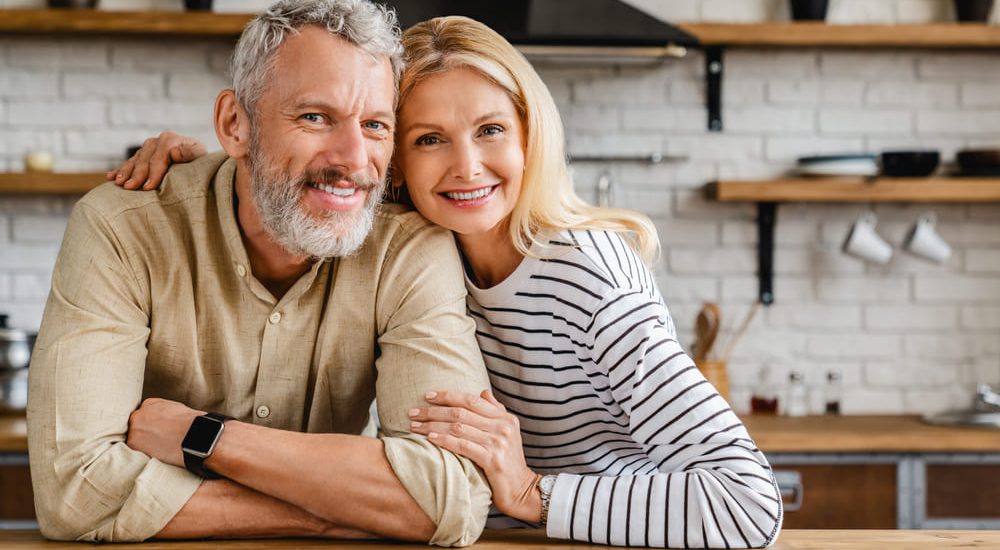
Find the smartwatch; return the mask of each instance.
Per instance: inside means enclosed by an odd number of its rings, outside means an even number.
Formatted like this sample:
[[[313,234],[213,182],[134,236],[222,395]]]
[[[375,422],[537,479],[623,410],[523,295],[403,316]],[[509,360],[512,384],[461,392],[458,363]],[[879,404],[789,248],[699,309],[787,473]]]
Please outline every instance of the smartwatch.
[[[204,462],[213,452],[222,434],[226,421],[233,418],[222,414],[211,412],[194,419],[182,443],[182,448],[185,466],[187,470],[205,479],[219,479],[224,478],[204,467]]]

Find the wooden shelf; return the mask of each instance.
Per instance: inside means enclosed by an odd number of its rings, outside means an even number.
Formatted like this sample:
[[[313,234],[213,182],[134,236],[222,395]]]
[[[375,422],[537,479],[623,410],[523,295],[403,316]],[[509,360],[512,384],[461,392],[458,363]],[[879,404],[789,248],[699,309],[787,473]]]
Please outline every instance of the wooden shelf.
[[[102,11],[85,9],[63,10],[23,9],[0,10],[0,34],[52,34],[101,34],[164,35],[237,37],[253,14],[220,14],[208,12],[177,12],[155,11],[133,12]]]
[[[948,23],[884,25],[841,25],[812,22],[766,22],[749,24],[702,23],[681,23],[679,27],[696,36],[706,46],[751,46],[784,47],[822,46],[831,47],[886,47],[909,48],[1000,48],[1000,27],[974,23]]]
[[[84,194],[106,181],[105,173],[0,173],[0,194],[50,194],[63,195]]]
[[[751,181],[719,181],[708,185],[709,198],[722,202],[919,202],[1000,202],[1000,178],[789,178],[791,179]]]
[[[1000,48],[1000,27],[973,23],[939,23],[912,25],[840,25],[811,22],[763,22],[746,24],[712,23],[680,23],[681,28],[698,37],[705,46],[754,46],[785,47],[806,46],[932,48]],[[240,14],[201,12],[173,12],[159,11],[127,12],[88,10],[0,9],[0,33],[33,34],[45,33],[72,34],[192,35],[234,38],[239,35],[253,14]]]

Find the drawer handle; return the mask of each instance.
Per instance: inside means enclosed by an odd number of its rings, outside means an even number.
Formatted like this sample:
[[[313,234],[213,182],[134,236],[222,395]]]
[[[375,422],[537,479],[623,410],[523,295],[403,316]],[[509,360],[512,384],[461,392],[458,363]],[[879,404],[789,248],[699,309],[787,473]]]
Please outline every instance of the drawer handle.
[[[780,495],[782,499],[784,512],[793,512],[802,508],[804,493],[800,472],[789,470],[775,470],[773,475],[778,486]]]

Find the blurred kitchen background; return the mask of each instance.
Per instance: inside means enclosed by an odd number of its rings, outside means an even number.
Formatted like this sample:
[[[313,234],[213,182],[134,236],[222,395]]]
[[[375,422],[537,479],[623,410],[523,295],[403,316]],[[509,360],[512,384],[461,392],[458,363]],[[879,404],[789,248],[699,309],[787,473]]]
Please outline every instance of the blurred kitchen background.
[[[686,57],[662,61],[534,58],[564,117],[578,190],[588,200],[607,200],[611,205],[640,210],[656,221],[663,248],[656,270],[660,286],[687,346],[694,341],[695,320],[705,301],[718,304],[722,327],[715,349],[722,350],[758,296],[756,204],[722,203],[707,197],[703,186],[715,180],[778,178],[795,172],[798,157],[840,153],[870,153],[913,148],[939,150],[944,173],[962,148],[1000,147],[1000,54],[990,48],[762,47],[751,45],[725,48],[721,104],[722,132],[708,131],[704,50],[690,49]],[[748,412],[753,391],[785,395],[791,370],[803,374],[809,413],[822,412],[828,372],[841,376],[843,414],[932,413],[969,406],[978,382],[1000,387],[1000,203],[791,203],[779,207],[775,231],[774,304],[759,310],[728,361],[730,400],[737,412]],[[233,38],[119,34],[48,34],[41,30],[29,34],[0,32],[0,172],[21,172],[27,152],[50,151],[56,172],[107,171],[123,159],[127,148],[166,129],[196,136],[217,149],[211,122],[214,97],[228,83],[226,72]],[[37,331],[67,217],[78,195],[0,194],[0,313],[9,314],[12,327]],[[762,22],[789,20],[788,0],[628,0],[632,4],[668,22]],[[953,0],[831,0],[826,19],[832,24],[913,24],[955,21]],[[847,255],[840,249],[853,221],[870,209],[878,216],[877,232],[896,249],[884,266]],[[939,235],[951,246],[951,256],[941,264],[903,252],[900,244],[920,213],[934,212]],[[100,0],[99,10],[183,10],[181,0]],[[215,12],[255,11],[269,2],[215,0]],[[0,0],[0,9],[45,8],[45,1]]]

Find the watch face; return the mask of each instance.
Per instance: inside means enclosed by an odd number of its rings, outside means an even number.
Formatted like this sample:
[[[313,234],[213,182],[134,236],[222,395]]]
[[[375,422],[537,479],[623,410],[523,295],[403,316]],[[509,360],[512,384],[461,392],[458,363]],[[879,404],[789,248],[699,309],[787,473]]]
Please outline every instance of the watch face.
[[[190,451],[196,454],[205,455],[209,454],[212,450],[221,432],[224,425],[222,422],[202,416],[195,418],[182,443],[182,449],[186,451]]]

